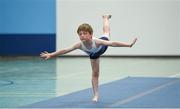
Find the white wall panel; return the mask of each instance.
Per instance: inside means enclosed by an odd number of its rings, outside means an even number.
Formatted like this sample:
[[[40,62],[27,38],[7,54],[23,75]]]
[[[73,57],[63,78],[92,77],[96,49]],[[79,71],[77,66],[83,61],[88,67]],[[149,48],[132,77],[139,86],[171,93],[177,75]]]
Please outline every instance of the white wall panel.
[[[124,41],[130,42],[135,36],[139,39],[136,45],[132,48],[114,48],[110,47],[105,54],[108,55],[180,55],[180,1],[178,0],[57,0],[57,49],[59,49],[70,46],[70,45],[79,40],[76,31],[77,28],[80,24],[85,22],[91,24],[94,29],[94,36],[100,37],[102,33],[102,14],[107,13],[112,14],[112,19],[110,20],[111,30],[111,40],[115,40]],[[85,53],[77,50],[68,54],[69,55],[81,55]]]

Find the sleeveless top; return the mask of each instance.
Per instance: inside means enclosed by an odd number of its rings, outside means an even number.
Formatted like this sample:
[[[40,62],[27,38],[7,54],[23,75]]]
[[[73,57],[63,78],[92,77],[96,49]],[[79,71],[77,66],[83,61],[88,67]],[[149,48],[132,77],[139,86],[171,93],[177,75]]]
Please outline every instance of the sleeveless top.
[[[86,47],[83,43],[82,41],[81,44],[81,50],[82,50],[88,54],[89,55],[93,53],[97,53],[102,47],[101,44],[98,48],[96,45],[95,38],[93,38],[92,41],[91,49],[86,48]]]

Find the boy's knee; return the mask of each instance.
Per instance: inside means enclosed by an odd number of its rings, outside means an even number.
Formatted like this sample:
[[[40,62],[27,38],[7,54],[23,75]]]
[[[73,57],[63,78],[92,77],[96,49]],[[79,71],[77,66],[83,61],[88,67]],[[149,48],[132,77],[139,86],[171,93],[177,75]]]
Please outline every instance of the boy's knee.
[[[99,72],[93,72],[93,75],[91,76],[95,77],[99,77]]]

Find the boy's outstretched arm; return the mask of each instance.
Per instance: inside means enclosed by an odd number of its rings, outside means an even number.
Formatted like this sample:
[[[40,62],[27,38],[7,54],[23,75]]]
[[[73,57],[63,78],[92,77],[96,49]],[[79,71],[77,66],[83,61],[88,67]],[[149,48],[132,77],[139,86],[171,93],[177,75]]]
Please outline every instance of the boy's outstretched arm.
[[[40,57],[45,59],[46,60],[50,58],[55,57],[60,55],[65,54],[74,50],[79,49],[81,45],[80,46],[80,42],[77,43],[70,47],[63,49],[61,49],[61,50],[50,53],[46,52],[48,51],[41,52]]]
[[[109,41],[98,39],[97,38],[97,43],[100,45],[105,45],[115,47],[131,47],[136,43],[137,39],[138,38],[134,38],[134,40],[130,43],[123,42],[117,41]]]

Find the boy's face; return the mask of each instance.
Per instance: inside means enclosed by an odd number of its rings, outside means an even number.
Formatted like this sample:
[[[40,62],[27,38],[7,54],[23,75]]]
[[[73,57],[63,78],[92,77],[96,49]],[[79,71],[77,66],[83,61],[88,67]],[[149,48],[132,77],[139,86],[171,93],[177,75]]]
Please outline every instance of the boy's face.
[[[81,41],[87,41],[92,39],[92,35],[87,31],[80,31],[79,34],[78,34]]]

